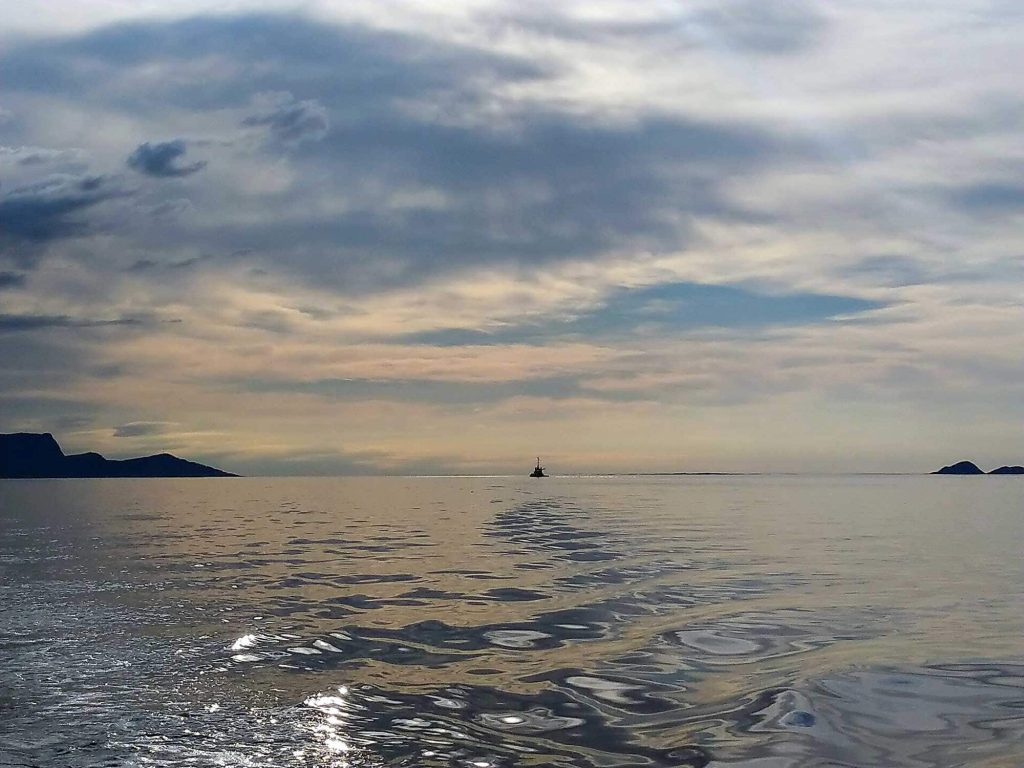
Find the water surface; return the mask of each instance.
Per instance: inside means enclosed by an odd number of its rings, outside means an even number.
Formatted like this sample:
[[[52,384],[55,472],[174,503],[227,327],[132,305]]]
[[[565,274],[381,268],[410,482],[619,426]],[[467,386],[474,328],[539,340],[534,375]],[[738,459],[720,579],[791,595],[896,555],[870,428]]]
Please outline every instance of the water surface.
[[[1018,478],[858,477],[464,478],[0,481],[0,766],[601,766],[1016,766],[1024,763],[1024,481]]]

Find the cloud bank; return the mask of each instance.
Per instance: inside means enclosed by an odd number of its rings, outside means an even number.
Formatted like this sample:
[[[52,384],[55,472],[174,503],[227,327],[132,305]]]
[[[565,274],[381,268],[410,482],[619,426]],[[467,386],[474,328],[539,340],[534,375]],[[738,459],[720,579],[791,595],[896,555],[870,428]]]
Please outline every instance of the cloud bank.
[[[1024,20],[991,3],[935,0],[914,9],[865,3],[750,2],[564,4],[554,11],[532,4],[310,4],[302,14],[272,4],[243,4],[230,16],[192,0],[167,15],[68,4],[47,14],[62,20],[39,28],[30,10],[11,20],[0,55],[0,356],[3,429],[69,429],[61,443],[117,452],[128,440],[226,463],[238,471],[495,471],[519,469],[539,451],[563,469],[927,469],[963,450],[989,463],[1024,451],[1022,373],[1022,99],[1009,61]]]

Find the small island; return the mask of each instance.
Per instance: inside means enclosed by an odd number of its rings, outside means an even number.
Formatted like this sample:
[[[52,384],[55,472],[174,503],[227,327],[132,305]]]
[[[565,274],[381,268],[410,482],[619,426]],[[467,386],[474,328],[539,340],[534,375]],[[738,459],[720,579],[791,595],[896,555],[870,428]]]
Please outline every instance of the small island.
[[[1024,466],[1002,466],[987,473],[971,461],[961,461],[954,464],[946,466],[932,473],[936,475],[983,475],[987,474],[996,475],[1024,475]]]
[[[971,461],[961,461],[954,464],[943,467],[932,474],[955,475],[981,475],[986,473]]]
[[[237,477],[237,475],[212,467],[182,459],[167,453],[123,460],[110,460],[95,452],[66,455],[51,433],[0,434],[0,478],[176,478]]]

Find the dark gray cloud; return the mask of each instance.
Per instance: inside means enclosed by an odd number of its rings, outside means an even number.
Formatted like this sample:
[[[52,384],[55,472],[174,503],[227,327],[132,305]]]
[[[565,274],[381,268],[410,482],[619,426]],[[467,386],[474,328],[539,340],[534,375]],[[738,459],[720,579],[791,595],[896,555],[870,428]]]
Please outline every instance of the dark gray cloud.
[[[313,141],[321,139],[325,136],[329,127],[327,110],[316,100],[297,101],[290,93],[265,94],[260,100],[264,110],[245,119],[242,126],[267,128],[274,140],[286,146],[294,146],[306,141]]]
[[[0,290],[22,287],[25,283],[25,276],[20,273],[0,271]]]
[[[14,189],[0,197],[0,257],[4,256],[26,264],[31,263],[38,247],[52,240],[83,235],[88,232],[88,224],[76,215],[103,202],[125,194],[108,178],[101,176],[52,175],[36,183]]]
[[[177,245],[216,253],[249,248],[252,266],[347,293],[412,283],[439,273],[495,263],[533,266],[560,259],[585,258],[622,250],[660,252],[679,250],[690,242],[692,217],[757,218],[729,202],[720,186],[756,168],[818,153],[814,147],[750,124],[640,114],[629,122],[613,123],[521,102],[495,111],[491,106],[500,87],[539,81],[554,74],[534,62],[420,38],[350,26],[330,26],[295,16],[253,15],[120,25],[72,38],[23,44],[0,57],[0,64],[13,88],[87,100],[159,119],[158,109],[211,110],[254,109],[244,123],[270,132],[273,142],[290,148],[291,169],[303,186],[260,196],[215,199],[225,215],[219,220],[206,200],[202,223],[173,230],[173,216],[160,224]],[[206,77],[186,80],[170,74],[214,50],[226,63]],[[119,80],[121,73],[141,67],[169,74],[149,79],[145,89]],[[155,170],[175,167],[173,157],[150,149],[145,155]],[[324,210],[322,200],[345,199],[342,210]]]
[[[40,165],[44,164],[50,161],[50,159],[47,155],[40,153],[33,153],[31,154],[27,154],[18,160],[18,164],[23,166]]]
[[[173,270],[183,270],[191,268],[208,260],[214,257],[208,255],[205,255],[169,261],[159,261],[148,258],[139,259],[132,263],[125,271],[139,273],[160,269]]]
[[[198,161],[187,164],[182,164],[182,160],[187,151],[187,143],[181,139],[176,139],[171,141],[158,143],[147,143],[140,144],[127,160],[128,166],[143,174],[159,178],[172,178],[188,176],[201,170],[207,165],[206,161]]]
[[[21,332],[59,328],[98,328],[110,326],[139,326],[147,324],[148,320],[144,318],[130,317],[124,317],[112,319],[101,319],[79,318],[65,315],[27,314],[0,314],[0,334],[5,333]]]
[[[208,248],[222,242],[249,249],[269,266],[286,267],[319,283],[354,292],[387,284],[408,284],[437,273],[488,263],[535,265],[562,259],[583,258],[618,250],[665,252],[678,249],[690,242],[690,221],[697,215],[754,220],[757,216],[737,209],[719,192],[719,185],[733,176],[801,150],[779,138],[750,127],[672,118],[652,118],[628,125],[590,125],[562,115],[539,112],[521,116],[514,130],[501,131],[419,122],[401,114],[369,124],[336,126],[322,144],[321,172],[312,175],[311,186],[328,171],[343,182],[343,191],[326,184],[319,191],[325,197],[342,192],[350,196],[349,210],[329,215],[290,216],[194,230]],[[374,194],[361,199],[358,190],[386,189],[395,194],[425,188],[442,197],[441,204],[394,208]]]
[[[393,104],[395,100],[442,93],[461,80],[506,81],[541,77],[545,71],[535,63],[404,34],[373,30],[356,25],[336,26],[289,14],[250,14],[200,17],[172,21],[117,24],[72,37],[38,40],[8,47],[0,59],[5,73],[4,90],[60,95],[126,109],[140,115],[161,114],[169,107],[202,110],[250,107],[262,93],[294,94],[298,101],[314,98],[338,118],[357,117]],[[225,64],[197,79],[175,76],[181,68],[213,53]],[[143,85],[110,87],[140,67],[166,68],[166,77],[150,77]]]

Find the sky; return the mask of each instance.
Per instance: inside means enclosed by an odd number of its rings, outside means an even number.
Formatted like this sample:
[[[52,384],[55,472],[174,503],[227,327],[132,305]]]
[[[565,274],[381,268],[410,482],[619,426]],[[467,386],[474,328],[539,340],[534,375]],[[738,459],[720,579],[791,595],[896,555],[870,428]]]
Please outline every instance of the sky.
[[[597,0],[272,2],[0,0],[0,431],[52,431],[67,451],[96,450],[114,458],[166,451],[247,474],[526,473],[538,453],[553,472],[668,471],[926,471],[966,457],[985,467],[1024,462],[1024,66],[1024,11],[1017,0]]]

